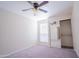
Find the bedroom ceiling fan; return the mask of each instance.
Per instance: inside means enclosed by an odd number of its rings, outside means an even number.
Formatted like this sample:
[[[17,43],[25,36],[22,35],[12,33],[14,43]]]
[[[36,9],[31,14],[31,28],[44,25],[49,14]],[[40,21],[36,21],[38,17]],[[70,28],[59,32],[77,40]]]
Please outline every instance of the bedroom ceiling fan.
[[[33,6],[33,8],[25,9],[21,10],[24,12],[27,11],[31,9],[35,12],[39,10],[45,13],[49,12],[45,10],[40,8],[39,7],[43,6],[49,2],[47,1],[43,1],[43,2],[39,4],[36,2],[32,3],[31,1],[27,1],[29,4]]]

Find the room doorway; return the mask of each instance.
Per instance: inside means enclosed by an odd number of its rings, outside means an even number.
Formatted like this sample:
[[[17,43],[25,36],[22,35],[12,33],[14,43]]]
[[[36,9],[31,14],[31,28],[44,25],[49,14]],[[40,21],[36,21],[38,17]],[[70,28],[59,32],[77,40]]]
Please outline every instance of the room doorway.
[[[41,21],[39,22],[38,23],[38,43],[42,44],[43,45],[48,45],[48,23],[46,22]]]
[[[61,47],[64,48],[73,48],[73,43],[72,34],[71,23],[71,19],[66,19],[68,20],[61,20],[60,23],[60,33],[61,43]]]

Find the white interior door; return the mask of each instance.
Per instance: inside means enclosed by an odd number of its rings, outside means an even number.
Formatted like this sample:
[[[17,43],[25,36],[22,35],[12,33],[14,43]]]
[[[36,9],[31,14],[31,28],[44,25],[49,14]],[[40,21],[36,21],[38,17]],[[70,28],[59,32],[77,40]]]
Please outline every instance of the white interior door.
[[[59,37],[58,33],[59,35],[58,30],[58,23],[54,24],[52,25],[51,23],[50,25],[50,37],[51,43],[51,47],[61,48],[61,42],[59,38]]]
[[[53,40],[57,41],[55,40],[59,40],[58,39],[57,33],[58,34],[57,30],[57,26],[56,25],[52,25],[50,26],[51,36],[51,42]]]

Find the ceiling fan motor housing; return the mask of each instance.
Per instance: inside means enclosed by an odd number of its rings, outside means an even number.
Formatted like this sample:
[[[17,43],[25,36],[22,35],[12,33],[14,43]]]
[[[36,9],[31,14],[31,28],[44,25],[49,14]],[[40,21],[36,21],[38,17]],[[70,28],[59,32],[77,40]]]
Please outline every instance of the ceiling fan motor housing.
[[[38,3],[34,3],[33,5],[36,10],[39,6]]]

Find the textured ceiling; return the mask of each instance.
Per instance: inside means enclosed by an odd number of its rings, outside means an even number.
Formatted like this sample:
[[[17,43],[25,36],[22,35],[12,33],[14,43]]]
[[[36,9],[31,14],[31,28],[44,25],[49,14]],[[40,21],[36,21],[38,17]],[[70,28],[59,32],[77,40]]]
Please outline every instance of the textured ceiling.
[[[47,12],[49,13],[44,13],[40,11],[39,11],[35,14],[37,14],[35,17],[33,11],[31,10],[24,12],[23,13],[22,9],[26,9],[34,7],[32,6],[26,1],[9,1],[5,2],[7,1],[2,2],[1,0],[0,4],[0,8],[2,8],[15,13],[18,14],[22,15],[29,18],[29,19],[33,19],[36,20],[34,19],[40,20],[45,19],[51,16],[57,16],[55,15],[59,16],[57,15],[63,15],[64,14],[65,15],[70,14],[72,10],[72,6],[73,2],[65,1],[49,1],[49,3],[39,8],[49,11]],[[38,1],[36,2],[40,3],[43,1]],[[31,1],[34,2],[36,1]]]

